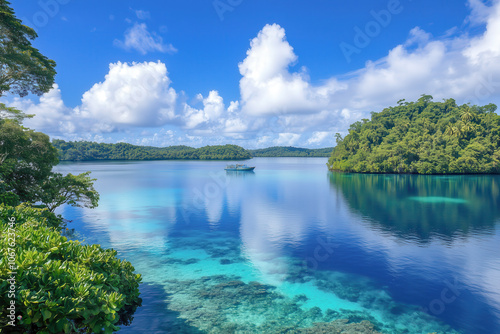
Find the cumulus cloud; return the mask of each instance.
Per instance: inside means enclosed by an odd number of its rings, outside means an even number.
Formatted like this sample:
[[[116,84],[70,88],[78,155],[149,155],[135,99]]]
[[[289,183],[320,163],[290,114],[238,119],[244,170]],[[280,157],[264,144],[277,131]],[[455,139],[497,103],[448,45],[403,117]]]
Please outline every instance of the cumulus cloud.
[[[64,103],[61,96],[61,92],[58,85],[54,84],[53,88],[47,93],[41,96],[39,102],[37,103],[30,99],[25,99],[15,98],[11,105],[16,108],[23,111],[27,114],[32,114],[36,116],[31,119],[27,119],[23,122],[27,127],[34,128],[40,131],[60,134],[67,133],[71,133],[76,130],[76,126],[74,122],[70,117],[71,111]]]
[[[295,145],[300,138],[302,134],[290,133],[280,133],[278,137],[275,141],[275,144],[281,146],[290,146]]]
[[[239,110],[239,103],[236,101],[231,101],[230,106],[226,109],[223,99],[217,91],[210,91],[208,96],[205,98],[199,93],[196,100],[204,105],[202,108],[196,108],[186,103],[183,104],[183,111],[182,116],[184,128],[192,133],[200,135],[223,136],[235,138],[244,138],[243,134],[248,130],[249,119],[242,119]]]
[[[150,52],[175,53],[178,50],[171,44],[166,44],[163,42],[163,38],[154,32],[149,32],[145,23],[135,23],[132,27],[126,30],[123,41],[116,39],[114,42],[115,45],[126,50],[134,50],[139,52],[144,55]],[[141,15],[145,15],[143,12]]]
[[[497,5],[490,9],[490,15],[486,19],[487,24],[486,31],[483,35],[472,39],[468,48],[464,51],[464,55],[475,65],[489,66],[493,60],[497,62],[500,55],[500,43],[498,37],[500,33],[500,1]],[[473,6],[473,8],[477,8],[477,6]],[[472,0],[472,3],[477,2]]]
[[[203,102],[203,109],[197,109],[192,107],[187,104],[184,104],[184,116],[185,124],[186,128],[191,129],[198,127],[201,125],[207,125],[216,121],[219,121],[224,111],[224,104],[222,98],[217,91],[211,91],[206,99],[200,93],[197,97],[197,99]]]
[[[326,139],[329,137],[334,137],[332,133],[325,131],[314,131],[312,135],[308,140],[307,143],[311,145],[316,145],[322,143]]]
[[[170,87],[170,81],[165,64],[157,62],[134,63],[130,64],[118,62],[110,65],[109,72],[105,77],[104,81],[96,84],[88,91],[83,94],[81,106],[76,108],[76,113],[82,117],[97,119],[104,123],[113,126],[160,126],[176,119],[175,110],[177,95],[174,89]]]
[[[180,122],[179,117],[176,113],[177,93],[170,85],[170,81],[165,64],[160,62],[128,63],[117,62],[109,65],[109,71],[103,81],[96,84],[83,94],[80,105],[73,108],[66,107],[61,97],[61,92],[57,84],[47,93],[41,96],[38,102],[28,99],[15,99],[9,104],[30,114],[35,114],[35,118],[24,120],[26,125],[35,129],[59,136],[63,134],[73,137],[77,131],[81,134],[114,132],[126,129],[145,127],[157,127],[169,124],[176,124]]]
[[[285,30],[277,24],[265,26],[252,41],[245,60],[239,64],[239,69],[242,76],[240,83],[241,102],[243,111],[251,115],[274,115],[313,112],[326,106],[327,104],[328,93],[335,89],[335,85],[320,87],[314,87],[307,81],[307,75],[303,72],[290,73],[288,68],[295,63],[298,59],[285,37]]]

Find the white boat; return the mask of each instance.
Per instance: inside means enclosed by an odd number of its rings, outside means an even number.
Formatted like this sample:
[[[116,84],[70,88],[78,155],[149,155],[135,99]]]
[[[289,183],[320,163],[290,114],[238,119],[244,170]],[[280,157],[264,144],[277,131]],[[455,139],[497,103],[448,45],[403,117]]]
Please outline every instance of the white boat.
[[[243,164],[237,164],[235,165],[227,165],[225,169],[227,171],[252,171],[256,168],[255,167],[251,167]]]

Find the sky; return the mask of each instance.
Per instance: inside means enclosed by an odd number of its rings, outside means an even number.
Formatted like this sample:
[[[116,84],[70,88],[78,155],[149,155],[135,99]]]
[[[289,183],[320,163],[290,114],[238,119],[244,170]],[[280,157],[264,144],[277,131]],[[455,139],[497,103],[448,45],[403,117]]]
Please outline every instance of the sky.
[[[208,145],[235,144],[249,149],[276,146],[294,146],[312,148],[335,146],[335,133],[346,134],[350,124],[396,104],[398,100],[415,101],[423,94],[433,95],[435,101],[452,98],[460,104],[467,103],[483,105],[500,102],[500,1],[457,0],[365,0],[351,1],[325,0],[298,1],[288,0],[142,0],[49,0],[29,1],[11,0],[16,16],[39,33],[33,45],[57,63],[56,83],[51,91],[41,96],[18,97],[7,95],[1,101],[36,116],[23,122],[25,126],[47,133],[51,138],[157,146],[186,145],[197,147]]]

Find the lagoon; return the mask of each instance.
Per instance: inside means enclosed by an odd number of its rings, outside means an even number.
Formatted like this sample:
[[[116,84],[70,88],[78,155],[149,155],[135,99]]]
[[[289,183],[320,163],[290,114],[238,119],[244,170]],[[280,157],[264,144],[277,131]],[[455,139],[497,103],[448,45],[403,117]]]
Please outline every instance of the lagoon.
[[[500,333],[500,176],[440,176],[349,174],[327,172],[326,158],[253,158],[248,165],[257,166],[254,173],[224,172],[225,161],[163,161],[63,163],[55,168],[60,172],[78,173],[91,170],[101,197],[100,206],[94,210],[65,206],[57,212],[69,219],[78,239],[116,249],[120,257],[131,262],[144,279],[141,288],[143,304],[137,311],[131,326],[123,327],[120,333],[282,333],[287,330],[313,327],[315,323],[347,319],[351,322],[370,321],[381,333]]]

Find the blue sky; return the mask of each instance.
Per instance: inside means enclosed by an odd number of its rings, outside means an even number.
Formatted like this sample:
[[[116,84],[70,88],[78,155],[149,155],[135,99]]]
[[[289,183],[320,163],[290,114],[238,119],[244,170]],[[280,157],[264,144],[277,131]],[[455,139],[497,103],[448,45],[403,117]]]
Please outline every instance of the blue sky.
[[[138,1],[109,0],[103,1],[41,0],[37,1],[14,1],[12,5],[18,17],[37,30],[39,37],[33,44],[57,63],[56,87],[40,98],[32,96],[21,99],[11,96],[4,98],[7,103],[37,115],[24,123],[55,138],[165,146],[181,144],[196,146],[231,143],[248,148],[288,145],[316,148],[334,145],[334,133],[346,133],[350,124],[402,99],[415,100],[422,94],[431,94],[437,100],[452,97],[459,103],[487,104],[500,102],[500,6],[498,1],[483,2],[479,0],[457,1],[399,0],[346,2],[319,0],[305,2],[276,0]]]

